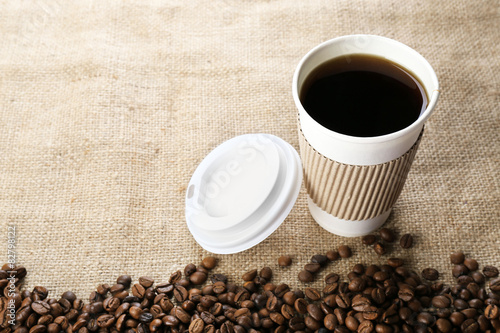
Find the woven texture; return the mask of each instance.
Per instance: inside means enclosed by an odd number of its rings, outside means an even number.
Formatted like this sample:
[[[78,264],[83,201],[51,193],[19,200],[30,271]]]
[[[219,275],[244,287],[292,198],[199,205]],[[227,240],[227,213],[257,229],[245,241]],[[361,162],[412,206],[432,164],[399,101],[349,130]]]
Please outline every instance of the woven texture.
[[[299,136],[299,143],[304,171],[304,184],[308,194],[316,205],[327,213],[339,218],[352,221],[367,220],[385,213],[393,207],[403,188],[422,137],[422,132],[416,142],[406,153],[395,159],[385,163],[368,166],[359,166],[340,163],[332,160],[322,155],[312,147],[301,130]]]
[[[187,1],[71,1],[33,0],[29,1],[3,1],[0,6],[0,238],[6,243],[8,226],[16,226],[16,261],[28,268],[27,288],[43,284],[55,296],[70,288],[84,299],[101,282],[112,283],[119,274],[148,275],[159,281],[166,281],[171,272],[190,262],[197,264],[208,253],[198,246],[187,229],[184,216],[184,197],[189,178],[206,154],[223,141],[244,133],[272,133],[298,147],[296,111],[291,94],[292,73],[301,57],[320,42],[342,35],[367,32],[399,40],[420,52],[435,68],[443,91],[434,114],[426,124],[426,130],[404,188],[386,225],[395,229],[399,235],[409,232],[415,236],[415,246],[408,251],[393,245],[390,256],[402,256],[410,266],[418,270],[431,266],[441,271],[441,281],[452,282],[448,253],[460,249],[483,264],[500,265],[500,3],[496,0],[475,1],[371,1],[353,0],[325,1],[237,1],[227,0]],[[235,282],[245,270],[270,265],[275,271],[274,282],[285,281],[293,287],[304,287],[295,277],[312,255],[346,244],[353,248],[354,257],[331,264],[318,276],[317,286],[325,273],[339,272],[344,279],[354,263],[384,263],[389,256],[378,257],[357,238],[342,238],[326,232],[311,219],[304,186],[292,211],[277,231],[256,247],[238,254],[217,256],[221,261],[215,272],[226,273]],[[293,266],[279,270],[276,259],[284,253],[293,256]],[[0,258],[7,261],[6,244]]]

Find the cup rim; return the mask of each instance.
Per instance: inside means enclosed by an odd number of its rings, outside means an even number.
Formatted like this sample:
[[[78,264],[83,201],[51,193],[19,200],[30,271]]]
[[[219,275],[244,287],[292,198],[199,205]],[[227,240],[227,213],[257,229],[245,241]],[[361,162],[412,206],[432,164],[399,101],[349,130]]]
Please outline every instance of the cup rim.
[[[320,125],[317,129],[328,135],[337,139],[349,142],[367,144],[384,142],[394,140],[410,132],[415,130],[423,125],[433,111],[437,102],[440,93],[438,80],[435,72],[431,65],[422,55],[412,48],[398,41],[382,36],[366,34],[354,34],[334,38],[323,42],[319,44],[306,53],[299,62],[295,70],[292,81],[292,93],[294,101],[299,111],[299,120],[302,114],[307,115],[311,120]],[[424,112],[420,115],[418,119],[408,126],[395,132],[378,136],[364,137],[353,136],[340,133],[329,129],[317,122],[304,108],[300,100],[298,90],[298,81],[299,75],[305,63],[313,55],[319,51],[332,45],[342,41],[360,37],[381,40],[387,43],[391,43],[413,54],[421,61],[423,65],[428,71],[435,86],[434,90],[426,92],[430,93],[429,102]],[[356,54],[354,52],[346,54]]]

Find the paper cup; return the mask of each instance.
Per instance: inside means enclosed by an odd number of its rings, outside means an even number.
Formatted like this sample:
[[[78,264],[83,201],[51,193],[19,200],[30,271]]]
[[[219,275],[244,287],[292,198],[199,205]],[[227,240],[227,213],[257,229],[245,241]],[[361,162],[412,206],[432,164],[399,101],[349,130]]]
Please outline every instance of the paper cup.
[[[327,230],[338,235],[353,237],[367,234],[381,226],[387,219],[402,189],[418,147],[425,122],[433,111],[439,96],[438,80],[434,71],[428,62],[418,52],[399,42],[383,37],[371,35],[351,35],[333,39],[320,44],[305,55],[296,68],[293,79],[292,92],[295,103],[299,111],[299,134],[301,158],[303,163],[305,183],[309,197],[308,201],[310,212],[317,223]],[[394,62],[407,69],[419,78],[429,99],[427,107],[417,120],[407,127],[389,134],[373,137],[354,137],[335,132],[323,126],[312,118],[303,107],[299,98],[299,94],[304,81],[311,71],[326,61],[341,56],[347,56],[352,54],[365,54],[378,56]]]

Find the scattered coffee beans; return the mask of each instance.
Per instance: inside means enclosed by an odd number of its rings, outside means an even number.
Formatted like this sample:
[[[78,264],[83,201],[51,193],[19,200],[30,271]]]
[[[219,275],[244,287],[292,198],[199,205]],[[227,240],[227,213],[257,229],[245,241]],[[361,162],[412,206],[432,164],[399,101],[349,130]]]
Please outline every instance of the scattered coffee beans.
[[[325,275],[325,288],[321,291],[309,286],[303,290],[293,290],[285,283],[275,284],[271,282],[273,274],[271,267],[248,270],[242,277],[244,283],[240,286],[230,282],[224,274],[211,274],[209,283],[199,287],[208,280],[209,270],[215,268],[216,258],[205,258],[200,266],[189,264],[181,271],[174,272],[166,282],[154,283],[153,279],[142,275],[134,285],[129,275],[120,276],[112,287],[106,284],[99,285],[96,292],[92,292],[87,305],[71,291],[64,292],[60,298],[49,297],[47,288],[37,286],[32,291],[19,289],[27,272],[22,266],[11,269],[5,264],[0,271],[0,285],[4,287],[3,294],[0,298],[0,328],[2,333],[103,333],[107,332],[144,333],[256,333],[261,332],[284,333],[298,332],[302,333],[385,332],[500,332],[500,280],[497,267],[484,266],[481,274],[477,261],[462,255],[452,259],[453,273],[457,278],[457,285],[449,287],[437,282],[427,285],[415,271],[405,267],[402,258],[389,258],[385,266],[356,264],[348,274],[348,281],[342,281],[336,272]],[[311,282],[315,278],[312,267],[323,268],[332,257],[316,254],[298,276],[301,282]],[[440,277],[436,269],[426,268],[421,273],[425,280],[434,281]],[[16,272],[15,291],[10,295],[7,287],[9,274],[7,270]],[[9,302],[15,303],[16,314],[13,326],[8,320]],[[338,251],[342,257],[351,252],[348,247],[341,246]]]

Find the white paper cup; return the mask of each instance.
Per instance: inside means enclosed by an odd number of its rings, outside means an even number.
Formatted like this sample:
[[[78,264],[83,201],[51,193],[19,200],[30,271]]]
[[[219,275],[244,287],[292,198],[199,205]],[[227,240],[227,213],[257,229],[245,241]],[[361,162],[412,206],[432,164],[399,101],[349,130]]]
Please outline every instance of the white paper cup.
[[[326,230],[339,235],[352,237],[367,234],[381,226],[387,218],[402,189],[419,144],[424,124],[434,109],[439,95],[439,87],[436,75],[430,64],[418,52],[403,44],[388,38],[371,35],[351,35],[337,38],[324,42],[307,53],[297,66],[293,79],[292,92],[295,103],[299,111],[299,132],[301,156],[303,164],[306,187],[309,195],[309,208],[314,219]],[[348,56],[352,54],[365,54],[378,56],[394,62],[407,69],[419,78],[429,99],[427,108],[414,123],[403,129],[389,134],[373,137],[356,137],[337,133],[323,126],[312,118],[303,107],[299,98],[299,94],[304,81],[311,71],[326,61],[341,56]]]

